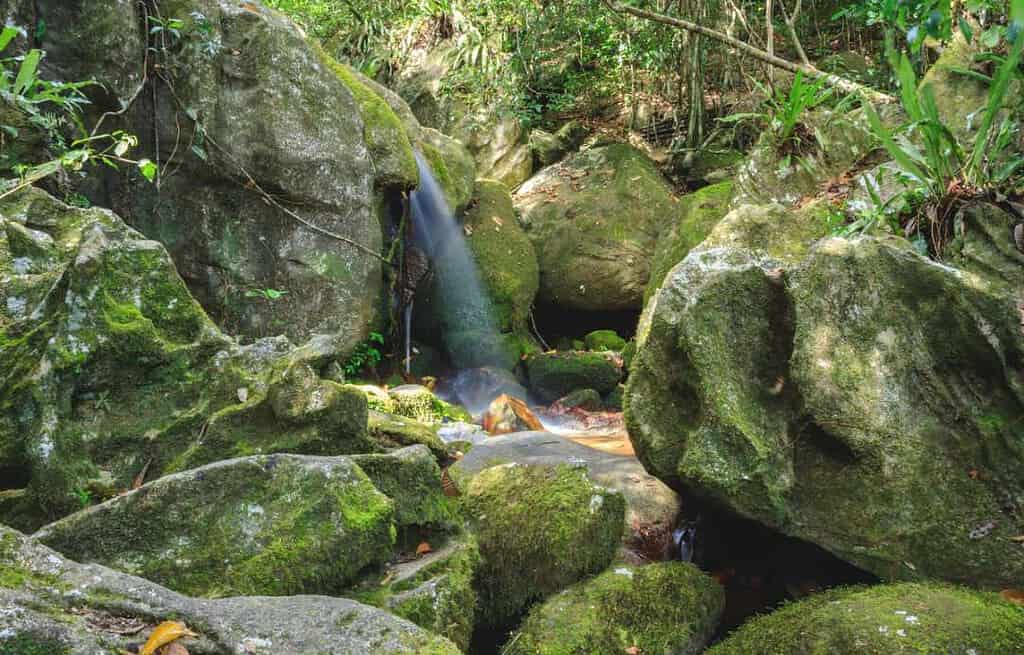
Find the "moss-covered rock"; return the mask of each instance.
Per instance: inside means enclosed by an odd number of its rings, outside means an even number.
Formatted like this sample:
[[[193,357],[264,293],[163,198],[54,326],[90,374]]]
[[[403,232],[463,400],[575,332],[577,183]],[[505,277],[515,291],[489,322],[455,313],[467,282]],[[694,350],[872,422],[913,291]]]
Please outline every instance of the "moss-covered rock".
[[[476,160],[479,177],[500,181],[510,189],[514,189],[527,180],[533,172],[533,157],[529,146],[525,143],[521,124],[518,118],[512,115],[496,114],[488,110],[482,110],[460,120],[451,133],[465,144]]]
[[[544,402],[552,402],[577,389],[594,389],[600,394],[611,392],[622,378],[621,360],[609,353],[569,352],[539,353],[529,356],[525,362],[531,392]]]
[[[599,330],[588,333],[584,338],[584,343],[587,350],[597,352],[613,351],[614,352],[621,352],[626,345],[626,341],[619,336],[614,330]]]
[[[908,583],[862,588],[838,589],[816,594],[806,600],[790,604],[767,615],[752,619],[727,639],[709,650],[708,655],[809,655],[820,653],[843,655],[878,653],[897,655],[916,653],[1024,653],[1024,610],[994,595],[947,586]]]
[[[437,459],[441,461],[447,458],[449,454],[447,446],[438,436],[439,425],[431,425],[419,422],[408,418],[374,410],[369,410],[368,431],[375,443],[380,444],[384,449],[405,447],[421,444],[427,446]]]
[[[982,278],[920,258],[901,238],[820,241],[802,259],[780,262],[730,248],[694,251],[672,272],[641,318],[638,353],[627,384],[626,417],[632,442],[648,470],[666,480],[677,480],[748,517],[820,545],[848,561],[887,579],[937,578],[991,588],[1013,586],[1024,574],[1024,552],[1011,538],[1024,532],[1021,477],[1024,400],[1018,363],[1024,354],[1018,301]]]
[[[436,460],[425,445],[415,445],[391,453],[359,455],[352,456],[351,460],[363,470],[377,489],[394,502],[396,524],[400,528],[415,526],[427,526],[446,529],[456,523],[456,511],[443,492],[441,471]]]
[[[758,205],[743,205],[730,212],[715,225],[701,244],[703,249],[722,248],[738,248],[783,262],[797,262],[807,253],[814,242],[828,235],[829,230],[823,216],[827,208],[825,202],[816,202],[795,210],[786,208],[781,204]]]
[[[481,276],[494,307],[497,327],[504,332],[526,333],[529,314],[539,286],[539,270],[536,252],[532,243],[517,222],[511,195],[503,184],[494,180],[477,180],[472,203],[464,218],[468,234],[467,242],[479,268]]]
[[[624,517],[624,502],[621,494],[594,485],[588,478],[585,470],[564,466],[526,466],[511,464],[485,469],[474,477],[465,491],[465,507],[478,540],[482,559],[474,582],[480,599],[479,611],[483,623],[502,626],[532,603],[608,566],[618,548]]]
[[[398,563],[385,569],[379,580],[368,580],[348,593],[355,599],[368,604],[383,608],[455,643],[463,652],[467,652],[475,623],[477,597],[473,585],[474,574],[481,558],[476,543],[470,536],[460,535],[434,550],[412,561]]]
[[[980,40],[976,39],[970,44],[958,30],[944,45],[941,54],[927,72],[921,82],[921,87],[930,87],[939,114],[944,124],[952,128],[955,133],[962,135],[977,130],[976,125],[979,121],[972,117],[987,105],[988,97],[988,86],[977,78],[964,72],[971,70],[974,65],[974,56],[980,53]]]
[[[679,655],[692,655],[702,652],[714,631],[725,604],[725,593],[718,583],[689,563],[668,562],[639,567],[617,566],[592,579],[575,585],[533,608],[510,643],[508,655],[589,655],[597,653],[671,653]]]
[[[458,406],[446,402],[437,397],[430,389],[420,385],[402,385],[391,389],[386,393],[391,403],[392,413],[416,420],[421,423],[436,424],[452,420],[459,421],[471,421],[472,417],[466,410]]]
[[[1014,237],[1014,228],[1020,222],[1018,218],[992,204],[978,202],[963,207],[955,218],[958,228],[956,236],[944,251],[944,256],[948,262],[960,268],[974,273],[1018,296],[1024,303],[1024,252],[1018,249]]]
[[[578,389],[557,400],[556,405],[561,409],[581,409],[587,411],[597,411],[601,409],[603,405],[601,394],[593,389]]]
[[[366,399],[358,390],[320,379],[314,370],[324,361],[324,353],[310,346],[294,350],[284,337],[239,346],[221,333],[189,294],[166,251],[157,243],[144,238],[107,210],[72,208],[37,190],[27,190],[0,202],[0,415],[0,472],[28,490],[21,516],[44,515],[56,518],[78,508],[87,491],[99,499],[128,488],[141,471],[150,478],[229,457],[278,452],[330,455],[376,451],[385,446],[368,435]]]
[[[677,264],[684,259],[688,252],[703,241],[717,224],[729,212],[729,203],[732,193],[732,182],[727,181],[703,188],[682,198],[679,204],[678,220],[664,231],[659,238],[652,262],[650,278],[645,291],[645,302],[655,293],[670,270]]]
[[[445,194],[449,206],[454,213],[463,210],[469,203],[472,197],[476,175],[476,166],[472,156],[463,144],[435,130],[424,128],[420,130],[418,144],[434,175]]]
[[[66,559],[32,539],[0,525],[0,607],[5,621],[0,629],[0,652],[18,655],[54,655],[135,651],[161,620],[180,620],[199,634],[181,641],[193,653],[223,653],[228,643],[254,655],[271,655],[284,652],[296,655],[318,655],[327,652],[340,655],[458,655],[459,651],[450,641],[430,633],[401,618],[351,600],[323,596],[241,597],[212,600],[188,598],[154,583],[94,564],[82,565]],[[114,625],[128,628],[122,633],[109,630]]]
[[[862,109],[839,115],[822,108],[807,113],[801,121],[808,135],[794,154],[789,146],[779,144],[776,135],[770,130],[765,132],[750,153],[746,162],[740,166],[735,179],[733,205],[779,203],[789,206],[796,204],[805,196],[815,195],[821,185],[833,177],[851,169],[856,162],[870,153],[875,147],[875,142]]]
[[[35,535],[40,541],[77,560],[95,562],[161,583],[189,595],[221,597],[235,595],[283,595],[331,593],[351,583],[364,568],[390,559],[394,535],[395,506],[350,459],[271,455],[230,460],[162,478],[129,493],[46,526]],[[411,494],[402,498],[404,519],[412,508]],[[388,476],[376,465],[374,472],[384,482]]]
[[[625,144],[613,144],[585,150],[541,171],[520,188],[515,195],[515,205],[537,251],[540,268],[539,301],[574,309],[594,311],[641,308],[643,291],[649,279],[651,255],[661,228],[676,213],[676,201],[667,184],[651,161],[639,151]]]

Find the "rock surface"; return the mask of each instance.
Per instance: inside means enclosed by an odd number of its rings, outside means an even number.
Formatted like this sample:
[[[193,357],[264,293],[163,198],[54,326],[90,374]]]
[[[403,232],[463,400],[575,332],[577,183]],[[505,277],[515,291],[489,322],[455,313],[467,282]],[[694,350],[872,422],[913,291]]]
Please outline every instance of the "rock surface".
[[[897,655],[916,653],[1024,653],[1024,610],[1003,600],[999,596],[946,586],[905,583],[862,588],[840,589],[818,593],[803,601],[787,605],[769,614],[752,619],[724,641],[708,650],[708,655],[755,655],[831,653],[838,655],[852,655],[856,653],[883,653]]]
[[[148,581],[99,566],[77,564],[13,530],[0,525],[0,615],[4,620],[0,630],[0,652],[64,655],[137,649],[156,623],[170,617],[182,621],[201,635],[183,642],[192,653],[208,655],[234,653],[257,655],[317,655],[327,652],[340,655],[458,655],[459,651],[450,641],[425,631],[407,621],[351,600],[318,596],[266,597],[243,597],[209,600],[189,598]],[[130,637],[114,631],[123,625],[143,629]]]
[[[573,586],[532,609],[508,647],[507,655],[584,655],[600,653],[671,653],[675,655],[695,655],[703,651],[714,631],[725,604],[725,595],[718,583],[691,564],[678,562],[667,562],[638,567],[616,566],[592,579]]]
[[[1016,301],[980,278],[921,258],[903,240],[867,238],[821,241],[801,260],[785,265],[730,248],[694,251],[671,272],[642,319],[626,397],[626,419],[637,455],[649,471],[665,480],[677,480],[738,512],[786,533],[819,544],[840,557],[887,579],[937,578],[991,588],[1016,585],[1024,574],[1024,551],[1011,538],[1024,532],[1022,424],[1024,413],[1024,334]]]
[[[182,593],[201,596],[265,595],[269,596],[335,592],[352,582],[365,567],[386,561],[391,555],[396,504],[402,508],[400,520],[408,520],[410,490],[393,504],[350,459],[271,455],[224,461],[163,478],[97,506],[79,512],[43,528],[34,537],[77,561],[94,562],[157,582]],[[369,461],[376,477],[381,477],[380,467]]]
[[[612,454],[584,446],[554,434],[545,432],[529,432],[507,435],[486,441],[477,445],[452,467],[453,476],[470,477],[497,463],[512,463],[535,466],[553,466],[564,465],[585,467],[588,475],[596,484],[621,493],[626,503],[624,518],[627,535],[647,527],[669,531],[674,524],[681,508],[681,500],[678,494],[657,478],[649,474],[635,458]]]
[[[539,353],[529,356],[525,361],[531,392],[544,402],[550,403],[578,389],[594,389],[601,395],[613,391],[623,375],[621,358],[609,353],[595,353],[571,351],[567,352]]]
[[[396,524],[400,529],[412,526],[448,528],[457,523],[455,511],[443,494],[441,470],[430,449],[423,445],[414,445],[391,453],[355,455],[350,458],[368,477],[375,487],[394,502]]]
[[[565,308],[589,311],[609,311],[641,308],[650,270],[650,260],[662,225],[668,222],[677,210],[675,198],[656,167],[643,153],[625,144],[613,144],[585,150],[539,172],[515,193],[515,205],[537,251],[540,267],[539,301]]]
[[[616,552],[622,531],[624,501],[620,494],[597,486],[588,479],[584,470],[566,466],[540,466],[507,464],[489,468],[474,476],[465,489],[464,506],[480,548],[481,563],[474,581],[479,598],[479,619],[483,625],[502,626],[511,621],[530,604],[608,566]]]

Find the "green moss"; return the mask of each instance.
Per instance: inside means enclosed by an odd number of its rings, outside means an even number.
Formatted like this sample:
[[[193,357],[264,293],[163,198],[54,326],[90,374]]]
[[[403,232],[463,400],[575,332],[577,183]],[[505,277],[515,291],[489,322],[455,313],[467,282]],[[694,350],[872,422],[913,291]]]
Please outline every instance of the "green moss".
[[[708,651],[709,655],[747,655],[751,653],[808,654],[828,653],[838,655],[866,654],[895,655],[917,653],[1024,653],[1024,608],[1010,604],[996,595],[940,585],[907,583],[864,588],[840,589],[816,594],[807,600],[790,604],[765,616],[752,619],[726,640]]]
[[[7,638],[0,638],[0,651],[5,655],[70,655],[71,651],[69,646],[60,641],[41,635],[35,635],[28,633],[20,632],[14,636]]]
[[[703,188],[682,198],[678,206],[677,219],[659,238],[657,247],[652,261],[650,278],[644,294],[645,304],[661,286],[665,277],[688,253],[705,239],[715,226],[729,212],[729,203],[733,190],[733,185],[730,180]]]
[[[38,535],[41,541],[76,559],[93,561],[148,578],[185,594],[205,596],[257,595],[287,595],[303,593],[331,593],[350,583],[366,567],[389,559],[393,542],[393,503],[379,492],[362,471],[348,460],[310,460],[279,455],[228,461],[163,479],[85,513],[76,514],[49,526]]]
[[[664,653],[693,654],[701,651],[714,630],[725,603],[724,591],[714,580],[692,565],[684,563],[660,563],[636,568],[618,566],[590,580],[579,583],[534,608],[523,623],[518,634],[511,639],[508,655],[589,655],[597,653],[628,653],[632,647],[642,653]]]
[[[443,460],[449,456],[449,449],[437,434],[437,426],[420,423],[414,420],[375,411],[371,411],[369,415],[368,430],[374,442],[385,448],[394,448],[422,444],[428,447],[436,459]]]
[[[531,389],[542,401],[551,402],[577,389],[594,389],[601,395],[613,391],[622,377],[622,370],[613,356],[597,353],[579,352],[536,353],[525,360]]]
[[[539,286],[539,270],[536,253],[532,243],[517,223],[511,195],[502,183],[491,180],[477,180],[472,203],[464,218],[469,234],[467,241],[477,263],[495,309],[497,325],[501,331],[526,333],[530,310]]]
[[[464,499],[466,509],[479,543],[482,560],[474,582],[480,599],[480,617],[485,624],[500,625],[507,623],[530,604],[606,567],[611,561],[620,543],[626,505],[621,495],[596,486],[588,480],[585,470],[562,466],[553,467],[507,465],[484,469],[469,482]]]
[[[379,188],[391,187],[414,188],[418,183],[419,177],[410,137],[401,120],[385,100],[364,84],[349,67],[336,61],[314,42],[312,45],[325,65],[332,70],[351,92],[359,106],[364,125],[363,137],[373,159],[377,176],[375,182]]]
[[[351,458],[367,475],[377,489],[393,500],[395,504],[395,519],[398,527],[421,526],[450,527],[457,522],[457,514],[449,498],[443,493],[441,471],[434,457],[425,446],[413,446],[388,454],[356,455]]]
[[[601,352],[607,351],[620,352],[625,348],[626,341],[619,336],[614,330],[598,330],[587,334],[584,338],[584,342],[586,349],[590,351]]]

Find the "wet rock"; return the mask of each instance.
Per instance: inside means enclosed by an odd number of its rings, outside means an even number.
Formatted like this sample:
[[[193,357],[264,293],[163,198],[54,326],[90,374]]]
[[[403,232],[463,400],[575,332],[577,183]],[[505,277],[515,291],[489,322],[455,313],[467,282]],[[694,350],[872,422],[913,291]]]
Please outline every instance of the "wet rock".
[[[408,621],[351,600],[318,596],[264,597],[242,597],[211,600],[188,598],[149,581],[93,564],[84,565],[65,559],[42,544],[0,525],[0,612],[4,618],[0,633],[0,651],[19,653],[92,653],[120,649],[135,651],[158,621],[171,616],[184,622],[201,636],[183,642],[192,653],[246,652],[255,655],[274,655],[285,652],[296,655],[315,655],[327,652],[343,655],[364,655],[370,642],[380,654],[418,654],[457,655],[460,651],[447,640],[423,630]],[[105,625],[141,626],[139,633],[124,636],[105,629]]]
[[[447,444],[466,444],[475,445],[487,439],[489,435],[481,426],[462,422],[453,422],[441,426],[438,430],[439,437]]]
[[[540,421],[523,401],[503,394],[490,403],[488,408],[481,418],[481,422],[485,431],[494,436],[518,432],[538,430],[544,430]]]
[[[507,370],[490,367],[463,370],[458,373],[452,384],[452,391],[461,404],[475,414],[484,411],[491,401],[500,395],[505,394],[523,401],[527,399],[527,391],[520,383],[514,374]]]
[[[567,466],[528,466],[509,464],[486,469],[475,476],[465,489],[464,506],[480,548],[481,562],[474,582],[479,598],[478,612],[483,624],[500,626],[509,622],[530,604],[608,566],[619,544],[622,528],[624,501],[620,494],[594,485],[583,470]]]
[[[650,261],[661,226],[676,210],[676,201],[667,184],[651,161],[639,151],[625,144],[613,144],[585,150],[539,172],[515,193],[515,205],[537,251],[540,267],[539,301],[567,308],[588,311],[611,311],[639,308],[650,271]]]
[[[593,389],[579,389],[561,398],[555,402],[552,408],[555,413],[563,412],[568,410],[577,409],[585,411],[599,411],[603,406],[602,398],[600,393]]]
[[[468,479],[497,462],[545,466],[584,466],[590,478],[597,484],[621,493],[627,503],[624,518],[626,535],[633,538],[641,530],[652,532],[669,532],[677,519],[681,506],[680,496],[657,478],[649,474],[636,458],[612,454],[584,446],[546,431],[504,435],[477,445],[452,467],[451,472],[465,487]]]
[[[725,594],[717,582],[692,565],[678,562],[668,562],[639,567],[615,566],[592,579],[573,586],[532,609],[516,635],[510,640],[509,655],[553,655],[565,653],[667,653],[691,655],[702,652],[713,634],[725,604]]]
[[[663,479],[680,482],[750,518],[823,547],[842,558],[885,579],[937,578],[990,588],[1010,586],[1024,574],[1024,552],[1010,538],[1022,533],[1020,424],[1024,403],[1018,363],[1024,355],[1024,339],[1016,300],[982,278],[919,257],[905,240],[867,238],[823,240],[786,264],[738,249],[694,250],[670,275],[641,318],[637,354],[627,386],[626,417],[631,438],[646,469]],[[972,531],[991,522],[994,528],[984,537],[972,538]]]
[[[364,472],[348,458],[321,458],[290,455],[270,455],[229,460],[162,478],[126,494],[46,526],[34,537],[75,560],[97,563],[158,582],[183,593],[206,596],[257,595],[291,595],[307,593],[331,593],[352,582],[365,567],[387,561],[391,555],[396,504],[378,490]],[[400,498],[401,520],[407,520],[411,505],[405,495]],[[370,462],[376,476],[388,480],[382,462]]]
[[[577,389],[593,389],[600,393],[607,393],[613,390],[622,377],[622,360],[613,354],[579,352],[553,352],[533,354],[525,362],[530,384],[530,389],[542,402],[552,402]]]
[[[797,654],[826,652],[841,655],[869,652],[882,652],[896,655],[925,652],[983,653],[1024,651],[1024,611],[997,596],[948,586],[904,583],[862,588],[840,589],[818,593],[805,600],[787,605],[769,614],[752,619],[724,641],[709,650],[709,655],[767,655],[771,653],[792,653]]]

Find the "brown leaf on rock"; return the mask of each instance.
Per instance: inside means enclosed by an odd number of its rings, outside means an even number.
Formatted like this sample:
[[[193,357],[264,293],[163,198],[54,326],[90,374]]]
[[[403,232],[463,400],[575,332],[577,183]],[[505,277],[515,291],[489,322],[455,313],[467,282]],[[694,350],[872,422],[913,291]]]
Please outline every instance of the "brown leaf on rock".
[[[1024,606],[1024,590],[1018,589],[1005,589],[1000,592],[1000,596],[1012,603],[1017,605]]]
[[[416,551],[416,556],[422,556],[434,551],[428,541],[423,541],[417,546]]]
[[[158,649],[164,646],[184,637],[195,637],[199,635],[188,629],[185,623],[178,621],[166,621],[155,627],[148,639],[139,652],[139,655],[154,655]]]

